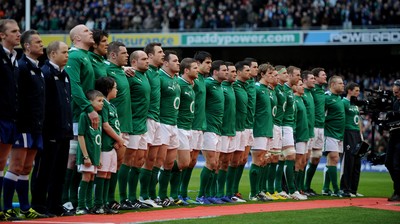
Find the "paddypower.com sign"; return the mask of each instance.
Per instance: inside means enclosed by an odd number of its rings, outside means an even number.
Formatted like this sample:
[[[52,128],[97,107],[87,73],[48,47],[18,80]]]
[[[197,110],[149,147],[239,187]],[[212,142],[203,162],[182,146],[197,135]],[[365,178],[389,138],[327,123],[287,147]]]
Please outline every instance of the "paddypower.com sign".
[[[263,46],[286,45],[300,45],[302,41],[302,36],[300,32],[232,32],[228,33],[186,33],[182,34],[181,39],[181,47],[192,47],[194,46],[201,47],[232,46]]]

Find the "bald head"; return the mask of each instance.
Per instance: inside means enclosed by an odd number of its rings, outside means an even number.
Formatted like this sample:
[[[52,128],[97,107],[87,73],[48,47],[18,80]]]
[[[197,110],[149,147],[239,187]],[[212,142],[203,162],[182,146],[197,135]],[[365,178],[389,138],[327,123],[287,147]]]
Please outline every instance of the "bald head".
[[[71,29],[70,34],[70,38],[73,43],[75,47],[82,49],[87,50],[94,44],[93,35],[92,33],[86,25],[80,24]]]
[[[129,60],[130,62],[132,67],[136,70],[143,72],[147,71],[149,66],[149,60],[148,55],[144,52],[146,51],[139,50],[137,50],[131,53]]]

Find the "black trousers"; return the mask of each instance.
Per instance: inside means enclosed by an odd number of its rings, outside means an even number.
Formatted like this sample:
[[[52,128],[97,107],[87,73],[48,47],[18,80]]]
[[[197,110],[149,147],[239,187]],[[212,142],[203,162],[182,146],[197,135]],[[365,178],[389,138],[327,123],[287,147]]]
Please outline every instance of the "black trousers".
[[[31,187],[32,199],[32,208],[41,213],[50,213],[58,215],[62,213],[62,198],[63,186],[66,172],[69,153],[70,143],[70,139],[57,140],[57,141],[46,139],[44,138],[44,149],[37,154],[35,160],[35,164],[32,175]]]
[[[360,176],[361,166],[361,158],[358,156],[354,156],[351,152],[361,140],[361,136],[360,131],[354,130],[345,130],[343,145],[343,153],[341,159],[340,185],[340,189],[347,193],[356,194],[358,188]]]
[[[391,176],[393,183],[394,193],[398,195],[400,195],[400,129],[396,129],[396,130],[390,132],[390,134],[388,146],[386,154],[386,158],[385,165],[387,168]]]

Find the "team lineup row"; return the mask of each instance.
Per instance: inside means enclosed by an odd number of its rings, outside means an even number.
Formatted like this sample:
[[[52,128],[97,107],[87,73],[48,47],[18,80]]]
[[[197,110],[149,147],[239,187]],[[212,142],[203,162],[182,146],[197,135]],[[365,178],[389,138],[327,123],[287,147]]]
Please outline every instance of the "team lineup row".
[[[38,59],[43,53],[43,46],[39,33],[33,30],[25,31],[21,36],[16,21],[4,20],[0,25],[3,67],[9,66],[10,76],[18,79],[8,80],[8,89],[15,87],[8,100],[17,104],[16,108],[10,108],[8,116],[1,116],[0,121],[12,129],[1,128],[1,146],[11,152],[10,164],[3,181],[4,220],[16,220],[23,215],[27,218],[50,217],[57,215],[118,213],[118,209],[131,209],[177,205],[246,202],[239,190],[239,183],[250,152],[252,157],[250,171],[251,201],[266,201],[291,198],[302,201],[316,194],[311,188],[311,181],[324,150],[328,159],[323,195],[350,196],[357,194],[358,178],[352,172],[342,175],[340,189],[337,182],[337,164],[343,149],[343,140],[352,148],[361,138],[357,107],[350,104],[349,96],[358,96],[359,90],[357,84],[349,84],[346,98],[340,98],[345,88],[340,76],[332,76],[328,82],[329,91],[324,93],[327,77],[322,67],[303,72],[295,66],[273,66],[267,63],[258,65],[257,59],[248,58],[235,64],[219,60],[212,61],[212,55],[203,51],[197,52],[193,58],[180,59],[175,51],[163,51],[160,43],[149,43],[144,49],[135,51],[129,55],[125,46],[119,42],[108,43],[108,34],[100,30],[90,31],[85,25],[78,25],[69,32],[73,46],[69,51],[65,43],[57,41],[47,45],[48,60],[40,69]],[[199,191],[196,199],[188,198],[188,185],[200,150],[206,161],[201,173]],[[12,198],[16,188],[20,199],[21,215],[12,208]],[[32,180],[32,209],[27,198],[29,177],[35,159]],[[17,62],[14,47],[21,43],[24,54]],[[114,198],[117,181],[119,189],[119,202]],[[351,132],[351,139],[346,142],[347,130]],[[140,196],[135,195],[140,182]],[[286,184],[282,185],[284,169]],[[310,158],[310,165],[305,173],[305,168]],[[169,197],[167,191],[169,184],[171,189]],[[334,190],[328,190],[331,182]],[[8,33],[15,34],[13,40]]]

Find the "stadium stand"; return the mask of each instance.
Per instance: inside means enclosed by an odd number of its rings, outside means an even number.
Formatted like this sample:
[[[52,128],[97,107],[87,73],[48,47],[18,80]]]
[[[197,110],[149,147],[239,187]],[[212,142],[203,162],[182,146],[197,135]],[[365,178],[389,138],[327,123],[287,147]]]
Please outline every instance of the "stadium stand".
[[[142,32],[169,32],[211,30],[270,29],[332,29],[366,28],[387,26],[400,24],[400,0],[377,0],[367,1],[363,0],[351,1],[329,0],[244,0],[240,1],[226,0],[119,0],[112,1],[108,0],[37,0],[32,2],[32,28],[42,31],[60,31],[69,30],[76,24],[85,24],[90,28],[100,28],[100,29]],[[24,0],[0,0],[0,18],[13,18],[20,22],[21,27],[24,28]]]

